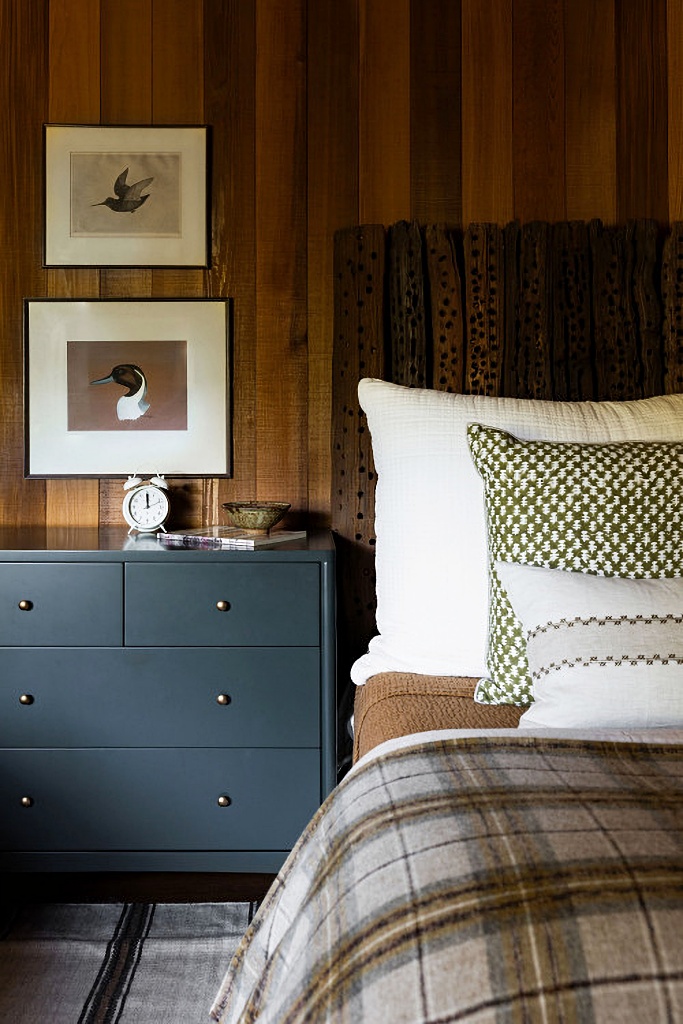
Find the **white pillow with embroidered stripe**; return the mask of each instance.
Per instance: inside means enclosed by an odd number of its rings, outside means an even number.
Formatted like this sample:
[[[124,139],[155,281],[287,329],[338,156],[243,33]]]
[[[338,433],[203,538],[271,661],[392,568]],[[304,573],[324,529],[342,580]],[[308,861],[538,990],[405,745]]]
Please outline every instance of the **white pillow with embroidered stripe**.
[[[683,727],[683,578],[640,579],[600,576],[508,562],[495,562],[495,568],[523,630],[532,683],[534,701],[520,719],[520,728],[537,727],[560,728],[605,727],[626,728]]]

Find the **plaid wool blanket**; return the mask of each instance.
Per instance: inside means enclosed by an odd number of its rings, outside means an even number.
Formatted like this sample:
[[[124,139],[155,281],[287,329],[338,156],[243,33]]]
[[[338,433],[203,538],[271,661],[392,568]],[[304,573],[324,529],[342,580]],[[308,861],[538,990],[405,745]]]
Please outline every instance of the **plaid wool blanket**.
[[[304,832],[241,944],[217,996],[211,1015],[222,1024],[251,1021],[291,1024],[298,1022],[443,1024],[456,1021],[585,1024],[608,1022],[683,1022],[683,745],[528,737],[519,734],[420,742],[361,764],[337,788]]]

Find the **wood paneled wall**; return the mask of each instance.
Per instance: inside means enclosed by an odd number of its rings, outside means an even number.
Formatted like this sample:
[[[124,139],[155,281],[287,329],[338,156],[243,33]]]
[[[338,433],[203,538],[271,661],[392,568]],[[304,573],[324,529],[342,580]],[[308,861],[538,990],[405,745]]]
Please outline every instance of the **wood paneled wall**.
[[[22,301],[26,296],[101,297],[231,296],[234,300],[233,401],[234,475],[231,480],[177,480],[178,519],[188,526],[216,518],[221,500],[254,497],[287,499],[312,523],[330,523],[331,354],[333,335],[333,236],[336,229],[360,223],[507,221],[651,218],[661,223],[683,219],[683,3],[679,0],[0,0],[0,178],[0,349],[2,473],[0,477],[0,523],[96,524],[120,521],[120,480],[25,480],[23,476]],[[42,269],[42,123],[205,123],[212,126],[212,263],[208,271]]]

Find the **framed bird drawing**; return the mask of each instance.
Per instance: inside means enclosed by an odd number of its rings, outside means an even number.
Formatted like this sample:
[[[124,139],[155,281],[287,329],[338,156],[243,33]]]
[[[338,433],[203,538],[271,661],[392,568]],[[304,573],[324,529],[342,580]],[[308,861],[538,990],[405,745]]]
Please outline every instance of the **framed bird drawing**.
[[[32,477],[70,476],[123,477],[133,466],[141,473],[164,473],[170,476],[229,476],[231,451],[229,357],[230,299],[95,299],[67,300],[50,298],[24,300],[25,402],[25,475]]]
[[[90,126],[44,125],[45,203],[44,266],[161,267],[206,267],[209,261],[208,229],[207,126]]]

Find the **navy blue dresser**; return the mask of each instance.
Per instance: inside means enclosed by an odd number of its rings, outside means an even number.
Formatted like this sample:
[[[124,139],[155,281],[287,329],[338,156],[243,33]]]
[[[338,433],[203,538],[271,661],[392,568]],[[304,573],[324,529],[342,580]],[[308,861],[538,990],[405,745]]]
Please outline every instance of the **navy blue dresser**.
[[[116,529],[101,531],[0,531],[0,867],[14,871],[277,871],[303,828],[335,782],[335,661],[334,546],[329,533],[313,534],[305,540],[247,552],[170,549],[150,536],[130,537]]]

